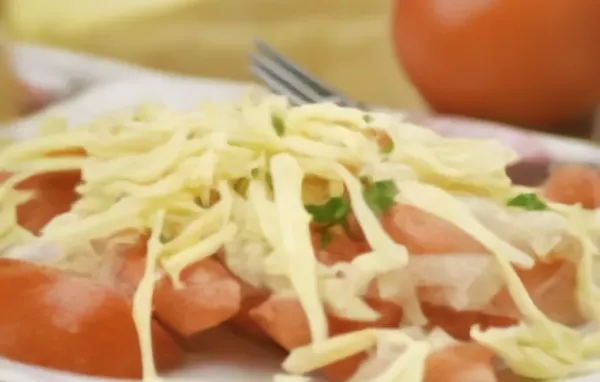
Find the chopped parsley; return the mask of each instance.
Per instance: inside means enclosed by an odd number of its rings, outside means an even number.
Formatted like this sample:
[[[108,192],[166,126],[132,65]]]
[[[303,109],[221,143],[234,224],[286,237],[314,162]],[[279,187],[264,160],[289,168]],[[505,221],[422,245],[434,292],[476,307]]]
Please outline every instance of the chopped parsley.
[[[395,204],[395,197],[398,192],[397,188],[394,182],[390,180],[386,180],[384,181],[378,181],[366,186],[363,194],[366,202],[376,215],[380,215]]]
[[[523,193],[507,201],[507,205],[513,207],[518,207],[527,210],[532,211],[536,211],[547,210],[548,206],[541,200],[537,194],[533,193]]]
[[[374,120],[373,116],[372,116],[369,114],[364,114],[363,117],[364,122],[369,123],[373,121]]]
[[[351,211],[351,206],[349,200],[344,197],[333,197],[323,204],[319,205],[305,205],[305,209],[309,212],[314,222],[320,225],[321,240],[320,247],[322,249],[326,248],[333,238],[330,228],[339,225],[343,227],[347,230],[348,226],[348,217]]]
[[[283,119],[281,116],[273,114],[271,117],[272,124],[278,136],[283,136],[285,132],[285,124]]]
[[[341,226],[350,234],[348,230],[348,218],[352,210],[350,201],[345,197],[333,197],[325,203],[318,205],[313,204],[305,205],[305,208],[312,217],[313,222],[320,226],[321,240],[321,249],[325,248],[331,241],[333,237],[330,228],[337,226]],[[394,200],[398,191],[393,181],[389,180],[383,181],[371,182],[366,178],[360,178],[364,188],[363,195],[368,205],[377,215],[380,215],[396,203]]]
[[[310,205],[305,205],[306,209],[312,217],[314,222],[318,224],[329,226],[341,224],[344,225],[351,211],[351,206],[349,201],[343,197],[333,197],[323,204],[319,205],[312,204]]]

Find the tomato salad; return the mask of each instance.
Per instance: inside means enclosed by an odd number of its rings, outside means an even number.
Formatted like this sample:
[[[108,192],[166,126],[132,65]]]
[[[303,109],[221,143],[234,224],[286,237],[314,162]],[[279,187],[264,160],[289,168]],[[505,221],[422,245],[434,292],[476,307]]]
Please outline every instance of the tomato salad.
[[[277,381],[311,380],[316,371],[331,381],[496,382],[499,365],[530,378],[559,378],[596,370],[600,348],[597,331],[579,331],[580,326],[600,321],[599,293],[595,283],[600,233],[600,174],[594,169],[574,166],[558,169],[541,188],[513,186],[505,169],[519,158],[509,149],[493,141],[442,137],[407,121],[402,115],[371,113],[326,103],[293,107],[283,97],[250,95],[238,103],[206,103],[199,110],[185,112],[155,105],[107,116],[73,130],[56,119],[41,128],[39,137],[9,145],[0,152],[1,182],[0,256],[0,356],[26,363],[95,376],[159,380],[161,373],[180,366],[186,339],[211,328],[226,324],[261,340],[274,342],[289,352]]]

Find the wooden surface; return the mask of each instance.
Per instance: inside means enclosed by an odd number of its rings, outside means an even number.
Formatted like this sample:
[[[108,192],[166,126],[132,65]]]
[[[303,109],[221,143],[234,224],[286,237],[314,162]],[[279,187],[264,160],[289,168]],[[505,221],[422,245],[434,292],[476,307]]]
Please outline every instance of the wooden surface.
[[[424,109],[423,103],[396,64],[389,37],[390,2],[386,0],[189,0],[186,6],[180,4],[172,10],[163,10],[157,15],[134,18],[130,15],[123,21],[115,21],[114,17],[104,24],[96,20],[89,28],[75,27],[64,18],[74,16],[61,11],[61,7],[68,8],[71,0],[52,0],[53,12],[41,12],[38,3],[42,0],[3,0],[10,6],[4,17],[13,36],[18,39],[57,45],[117,58],[153,67],[194,75],[248,80],[252,79],[247,70],[247,57],[253,38],[261,37],[311,70],[317,75],[355,98],[374,103],[412,109]],[[31,9],[37,9],[35,18],[22,16],[31,14]]]

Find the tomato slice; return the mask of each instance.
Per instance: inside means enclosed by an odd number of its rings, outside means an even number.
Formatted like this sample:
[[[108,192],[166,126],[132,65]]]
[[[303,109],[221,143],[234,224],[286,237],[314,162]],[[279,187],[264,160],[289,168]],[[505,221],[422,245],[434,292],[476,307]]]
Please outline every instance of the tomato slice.
[[[240,282],[221,263],[214,259],[208,258],[188,266],[181,272],[182,288],[176,288],[168,277],[163,275],[156,282],[153,299],[155,316],[164,324],[182,336],[187,337],[217,326],[238,314],[241,305],[242,293]],[[146,236],[140,235],[137,243],[110,249],[118,251],[112,272],[115,277],[115,285],[129,297],[133,296],[143,275],[146,256]]]
[[[175,288],[170,279],[165,277],[157,283],[154,299],[156,316],[163,322],[183,336],[189,336],[216,326],[235,316],[240,311],[241,297],[241,288],[238,282],[225,267],[215,260],[211,259],[206,259],[189,266],[182,272],[181,277],[184,286],[180,289]]]
[[[447,307],[428,305],[430,304],[423,304],[422,307],[431,327],[437,327],[441,328],[450,335],[455,338],[461,340],[470,340],[470,330],[473,325],[479,325],[483,330],[491,327],[509,327],[518,323],[518,319],[512,317],[508,317],[497,315],[486,314],[479,311],[457,311]]]
[[[34,191],[33,198],[17,207],[17,222],[24,228],[37,235],[46,224],[56,216],[69,211],[73,203],[78,199],[79,196],[74,189],[81,180],[81,171],[65,171],[63,172],[55,172],[36,175],[25,180],[18,185],[16,189],[23,190]],[[4,181],[12,175],[6,172],[0,172],[0,182]]]
[[[357,371],[363,362],[368,358],[366,353],[363,352],[349,357],[329,365],[323,367],[321,371],[328,381],[333,382],[344,382],[350,379]]]
[[[262,304],[250,311],[250,315],[263,330],[270,335],[272,339],[285,349],[290,350],[310,343],[310,333],[305,313],[298,300],[294,298],[272,296]],[[402,311],[400,307],[394,304],[375,299],[367,298],[366,302],[382,316],[376,322],[360,322],[340,318],[330,314],[327,315],[330,335],[333,336],[354,331],[358,331],[370,327],[398,327],[402,317]],[[343,381],[350,377],[358,368],[361,362],[367,357],[362,353],[324,367],[322,371],[329,381]]]
[[[443,348],[433,352],[427,358],[425,365],[425,371],[424,382],[438,382],[442,381],[455,382],[497,382],[495,373],[492,362],[494,357],[494,353],[488,349],[478,344],[470,343],[462,343]],[[330,382],[343,382],[348,380],[358,369],[367,357],[364,353],[352,356],[328,366],[322,369],[324,374]]]
[[[295,298],[272,296],[262,304],[252,310],[250,314],[260,327],[285,349],[290,350],[310,343],[310,333],[305,313],[299,301]],[[375,299],[367,298],[365,301],[380,314],[380,318],[372,322],[364,322],[354,321],[337,317],[331,314],[327,314],[330,335],[332,336],[373,327],[397,327],[402,319],[402,308],[394,304]]]
[[[241,334],[256,340],[264,342],[272,342],[272,340],[262,329],[252,317],[251,315],[251,311],[266,301],[269,297],[271,292],[265,288],[257,288],[241,280],[237,280],[240,282],[242,297],[240,308],[240,310],[237,315],[233,317],[228,322],[233,329]]]
[[[413,255],[430,254],[461,253],[487,253],[488,251],[478,242],[456,226],[437,217],[414,207],[402,204],[397,204],[388,210],[381,218],[381,224],[393,240],[407,247],[409,253]]]
[[[312,242],[316,257],[322,263],[329,266],[342,262],[351,262],[354,258],[363,253],[369,252],[370,247],[367,241],[363,239],[354,239],[344,232],[336,233],[328,233],[324,238],[324,233],[317,229],[313,229],[312,236]]]
[[[581,204],[584,208],[591,209],[600,207],[600,170],[591,167],[579,165],[565,165],[555,170],[546,182],[543,191],[546,197],[551,200],[559,203],[568,204]]]
[[[436,382],[440,381],[455,382],[497,382],[497,380],[493,366],[494,353],[481,345],[473,343],[461,343],[449,347],[443,348],[429,355],[426,362],[424,382]]]
[[[132,317],[132,306],[128,299],[113,289],[82,277],[20,260],[0,259],[0,297],[2,313],[0,317],[0,355],[19,362],[88,375],[124,378],[140,378],[143,373],[137,332]],[[182,352],[173,339],[154,321],[152,329],[155,362],[159,370],[169,369],[179,364],[182,358]]]
[[[517,274],[536,306],[551,319],[566,325],[574,327],[584,324],[586,320],[581,312],[577,296],[577,266],[570,261],[561,259],[544,262],[539,261],[530,269],[514,268]],[[485,311],[491,314],[500,314],[511,317],[520,317],[520,313],[506,287],[494,297]]]
[[[18,184],[16,188],[20,190],[27,190],[35,192],[33,198],[27,202],[20,205],[17,209],[17,220],[20,225],[31,232],[37,235],[46,224],[56,216],[69,211],[72,205],[79,197],[75,189],[82,179],[81,170],[70,170],[64,171],[41,173],[28,178]],[[87,153],[81,148],[69,148],[67,149],[48,153],[46,157],[83,157]],[[0,184],[12,175],[8,172],[0,172]]]

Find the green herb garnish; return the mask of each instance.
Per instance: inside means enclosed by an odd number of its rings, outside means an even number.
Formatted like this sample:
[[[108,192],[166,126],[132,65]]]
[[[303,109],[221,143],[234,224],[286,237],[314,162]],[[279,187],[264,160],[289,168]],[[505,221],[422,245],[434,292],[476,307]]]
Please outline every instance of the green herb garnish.
[[[507,205],[513,207],[517,207],[522,208],[526,210],[532,211],[536,211],[547,210],[548,208],[547,204],[542,201],[537,194],[533,193],[525,193],[517,196],[507,201]]]
[[[272,124],[278,136],[283,136],[285,132],[285,124],[283,119],[281,116],[273,114],[271,117]]]
[[[333,238],[330,228],[340,225],[348,232],[348,217],[351,211],[351,206],[349,200],[344,197],[333,197],[323,204],[319,205],[305,205],[305,208],[312,217],[312,221],[320,225],[319,230],[321,234],[320,248],[322,249],[326,248]]]
[[[398,190],[394,182],[390,180],[384,181],[377,181],[365,187],[364,194],[365,200],[371,209],[378,215],[380,215],[395,204],[395,197],[398,192]]]
[[[369,123],[373,121],[375,119],[369,114],[364,114],[363,117],[364,122]]]
[[[321,239],[321,248],[325,248],[333,238],[329,230],[330,228],[338,225],[342,227],[349,233],[348,222],[348,217],[352,210],[350,202],[346,197],[333,197],[323,204],[319,205],[305,205],[306,209],[312,217],[313,222],[320,225]],[[365,200],[371,209],[378,215],[380,215],[395,204],[395,197],[398,191],[394,182],[390,180],[373,182],[370,182],[368,178],[363,178],[360,179],[364,187],[364,196]]]
[[[333,197],[323,204],[319,205],[305,205],[306,210],[311,214],[314,222],[318,224],[329,226],[340,224],[344,225],[351,210],[350,202],[346,198],[340,197]]]
[[[328,229],[323,229],[321,233],[320,247],[321,249],[325,249],[333,239],[333,235],[331,233]]]

